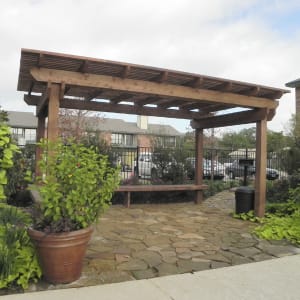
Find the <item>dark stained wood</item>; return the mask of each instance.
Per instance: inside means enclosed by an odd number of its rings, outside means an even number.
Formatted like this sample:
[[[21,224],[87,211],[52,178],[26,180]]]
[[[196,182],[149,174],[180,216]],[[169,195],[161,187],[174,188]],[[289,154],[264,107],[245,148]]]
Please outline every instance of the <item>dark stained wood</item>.
[[[177,191],[188,190],[193,191],[198,190],[207,189],[207,185],[199,184],[193,185],[195,184],[182,184],[178,185],[121,185],[117,190],[117,192],[128,192],[126,191],[135,192],[141,192],[145,191],[149,192],[160,191]]]
[[[152,80],[160,83],[166,82],[166,81],[168,77],[168,72],[166,71],[164,71],[162,72]]]
[[[59,114],[59,103],[60,89],[60,85],[56,84],[52,84],[51,86],[49,98],[48,111],[48,128],[47,132],[48,138],[51,142],[52,141],[56,140],[59,136],[58,118]]]
[[[165,117],[193,120],[192,125],[196,130],[196,185],[148,186],[123,186],[118,190],[126,193],[125,205],[130,206],[130,193],[137,191],[154,191],[195,190],[196,194],[195,202],[200,203],[203,199],[203,191],[205,187],[202,183],[203,165],[203,128],[208,128],[257,122],[257,130],[256,163],[257,173],[255,191],[255,211],[258,216],[263,216],[265,207],[266,155],[266,123],[273,118],[278,102],[274,101],[289,91],[260,85],[184,72],[78,56],[36,50],[22,49],[18,86],[18,91],[24,91],[29,94],[23,97],[27,104],[37,106],[37,114],[40,122],[44,122],[45,113],[48,113],[48,138],[52,140],[58,137],[58,115],[59,107],[66,108]],[[250,110],[233,113],[227,110],[231,108],[247,108]],[[100,95],[111,103],[91,101]],[[45,126],[41,123],[38,130]],[[51,91],[47,86],[51,82]],[[179,109],[167,109],[172,106]],[[33,93],[41,94],[41,96],[32,95]],[[153,104],[152,108],[146,104]],[[125,100],[124,104],[118,103]]]
[[[217,116],[213,116],[191,121],[191,127],[195,129],[198,128],[206,129],[207,128],[212,128],[228,126],[243,124],[253,123],[263,119],[266,118],[267,114],[267,110],[265,109],[253,109],[255,110],[251,110],[233,113]]]
[[[204,115],[203,113],[199,112],[195,112],[183,111],[172,109],[161,109],[154,107],[148,107],[135,105],[115,104],[90,101],[88,102],[80,100],[66,99],[62,99],[60,105],[61,108],[78,109],[95,111],[110,112],[115,112],[129,114],[141,115],[156,116],[174,118],[189,119],[194,118],[198,118]]]
[[[195,184],[198,185],[202,186],[203,184],[203,142],[204,140],[203,129],[196,129],[195,132],[196,149],[195,150]],[[201,190],[197,190],[196,193],[195,198],[195,202],[196,204],[200,204],[203,200],[203,191]]]
[[[95,91],[89,94],[89,96],[85,97],[85,101],[90,101],[98,97],[99,97],[104,93],[100,90],[95,90]]]
[[[202,77],[197,77],[193,79],[186,85],[193,87],[194,88],[199,88],[203,85],[204,81],[204,78]]]
[[[202,89],[207,89],[218,90],[218,85],[221,89],[223,83],[232,82],[232,91],[233,93],[246,95],[252,88],[259,87],[258,97],[273,99],[277,99],[279,92],[285,93],[289,92],[288,90],[278,89],[266,86],[214,77],[191,73],[152,67],[105,60],[80,56],[28,49],[21,49],[21,60],[18,84],[18,90],[28,92],[31,80],[30,72],[31,68],[46,66],[51,69],[65,70],[77,72],[79,71],[87,73],[90,72],[94,74],[115,76],[119,76],[126,66],[130,66],[134,73],[129,76],[139,80],[153,80],[153,76],[158,76],[164,72],[170,74],[165,82],[173,85],[186,86],[192,86],[199,89],[199,82]],[[33,92],[44,92],[43,83],[34,86]],[[43,63],[39,65],[39,57],[43,56]],[[88,62],[89,68],[83,68],[85,62]],[[76,92],[69,96],[79,96]]]
[[[24,99],[25,102],[29,105],[37,106],[41,98],[40,96],[30,95],[24,95],[23,99]]]
[[[38,124],[37,128],[36,137],[37,142],[38,142],[45,137],[45,116],[39,116],[38,119]],[[38,145],[36,148],[36,158],[35,171],[35,175],[38,177],[42,175],[40,170],[38,166],[38,162],[41,160],[42,151],[40,147]]]
[[[186,99],[200,100],[204,99],[213,103],[233,104],[242,107],[265,108],[273,109],[277,107],[277,103],[267,98],[248,96],[240,95],[232,93],[200,89],[195,89],[190,87],[145,81],[141,80],[125,79],[105,75],[85,74],[74,72],[59,70],[52,70],[44,68],[32,68],[30,72],[36,81],[59,83],[64,82],[70,85],[76,85],[84,87],[101,88],[125,92],[140,93],[150,95],[156,95]]]
[[[127,78],[129,75],[131,68],[129,65],[126,65],[122,71],[120,77],[125,78]]]
[[[134,192],[155,192],[160,191],[158,192],[177,191],[196,191],[196,197],[199,197],[199,192],[201,196],[203,194],[202,190],[206,189],[209,187],[207,185],[201,184],[193,184],[185,185],[187,184],[183,184],[179,185],[122,185],[115,191],[118,192],[125,192],[124,206],[128,208],[130,207],[131,197],[131,193]]]
[[[51,85],[49,82],[46,90],[44,94],[42,95],[36,108],[36,115],[39,116],[44,113],[44,111],[48,103],[49,97],[50,92],[51,94]]]
[[[89,61],[87,60],[83,60],[78,70],[79,72],[83,73],[87,73],[89,69]]]
[[[259,217],[263,217],[265,213],[266,193],[266,178],[267,156],[267,121],[268,120],[264,119],[256,123],[256,165],[255,188],[255,214]]]

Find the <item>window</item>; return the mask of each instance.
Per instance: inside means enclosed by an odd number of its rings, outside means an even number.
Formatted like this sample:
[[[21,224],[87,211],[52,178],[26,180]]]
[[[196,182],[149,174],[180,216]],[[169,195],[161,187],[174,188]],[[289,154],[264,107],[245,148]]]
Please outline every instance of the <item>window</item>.
[[[16,140],[19,145],[21,145],[25,143],[35,143],[36,141],[36,129],[15,128],[12,128],[12,137]]]
[[[111,144],[114,145],[131,146],[135,145],[134,144],[134,136],[131,134],[125,134],[117,133],[113,133],[111,136]]]
[[[176,146],[176,138],[173,136],[157,136],[156,138],[156,142],[158,146],[167,148],[171,148]]]

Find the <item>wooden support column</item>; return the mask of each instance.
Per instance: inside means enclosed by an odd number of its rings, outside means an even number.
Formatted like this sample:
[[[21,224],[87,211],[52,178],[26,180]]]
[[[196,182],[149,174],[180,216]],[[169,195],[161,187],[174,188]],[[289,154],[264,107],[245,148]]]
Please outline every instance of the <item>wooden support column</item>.
[[[36,136],[36,140],[37,144],[41,139],[44,138],[45,134],[45,115],[43,115],[38,117],[38,123]],[[37,176],[41,176],[41,173],[38,167],[38,161],[40,161],[42,152],[41,153],[41,149],[38,145],[36,148],[36,157],[35,174]]]
[[[255,214],[259,217],[263,217],[265,213],[266,191],[266,178],[267,156],[267,120],[266,118],[256,123],[256,167],[255,190]]]
[[[195,139],[196,143],[195,156],[195,185],[199,185],[203,184],[203,137],[204,137],[202,128],[197,128],[195,131]],[[197,190],[196,193],[195,198],[195,202],[196,204],[200,204],[203,200],[203,191],[201,190]]]
[[[59,135],[58,121],[59,113],[60,90],[60,85],[58,84],[51,84],[48,107],[48,124],[47,133],[48,139],[49,141],[53,141],[57,139]]]

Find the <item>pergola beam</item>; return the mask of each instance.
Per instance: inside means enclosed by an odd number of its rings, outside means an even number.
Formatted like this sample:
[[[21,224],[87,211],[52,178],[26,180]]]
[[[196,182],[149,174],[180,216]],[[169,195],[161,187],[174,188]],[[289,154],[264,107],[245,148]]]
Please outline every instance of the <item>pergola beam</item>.
[[[187,119],[196,118],[206,115],[206,113],[196,112],[184,111],[173,109],[160,109],[156,107],[148,107],[135,105],[115,104],[101,102],[97,102],[93,101],[88,102],[80,100],[68,99],[65,98],[60,101],[60,107],[63,108],[76,109],[96,111],[107,112],[114,112],[127,114],[142,115],[162,117],[175,118]]]
[[[273,109],[277,107],[277,102],[267,98],[241,95],[233,93],[194,88],[185,86],[181,86],[163,83],[159,83],[140,80],[136,80],[125,78],[116,77],[104,75],[86,74],[75,72],[33,67],[30,72],[34,79],[41,82],[66,83],[64,84],[79,86],[113,90],[151,95],[157,95],[169,97],[174,97],[182,99],[196,100],[201,101],[205,100],[214,103],[221,103],[234,105],[242,107],[261,108],[266,108]]]
[[[229,126],[236,125],[252,123],[259,121],[267,117],[267,112],[269,112],[265,109],[253,109],[255,110],[250,110],[239,112],[232,113],[224,115],[207,117],[196,120],[192,120],[191,123],[191,127],[195,129],[199,129],[200,128],[205,129],[212,128]]]

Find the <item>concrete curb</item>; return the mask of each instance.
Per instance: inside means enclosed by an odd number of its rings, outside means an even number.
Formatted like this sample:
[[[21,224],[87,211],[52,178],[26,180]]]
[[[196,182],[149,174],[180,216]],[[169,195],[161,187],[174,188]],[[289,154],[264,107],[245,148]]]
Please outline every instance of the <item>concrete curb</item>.
[[[195,299],[225,300],[264,299],[279,300],[283,299],[287,300],[300,299],[300,255],[294,255],[281,258],[260,262],[198,272],[192,274],[190,273],[162,277],[146,280],[131,281],[113,284],[101,285],[89,287],[39,292],[2,296],[1,299],[14,300],[32,300],[39,299],[48,300],[52,299],[59,300],[95,299],[110,300],[132,300],[136,299],[151,300],[183,300],[187,299],[191,300]]]

